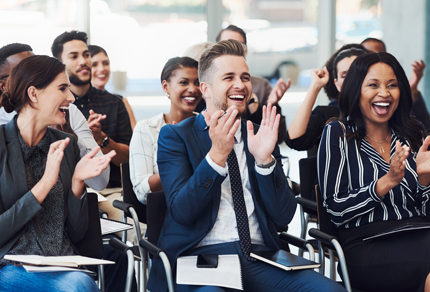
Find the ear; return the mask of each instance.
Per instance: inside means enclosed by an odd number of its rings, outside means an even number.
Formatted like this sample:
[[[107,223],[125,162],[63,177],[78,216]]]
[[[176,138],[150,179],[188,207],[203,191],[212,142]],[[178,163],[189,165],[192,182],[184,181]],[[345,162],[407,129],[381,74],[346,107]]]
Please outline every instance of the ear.
[[[341,87],[337,80],[338,79],[334,79],[334,83],[336,87],[339,92],[341,91]]]
[[[37,102],[37,91],[38,91],[34,86],[30,86],[27,90],[27,93],[30,99],[33,103]]]
[[[6,88],[6,81],[2,79],[1,81],[0,79],[0,90],[3,92],[5,92]]]
[[[169,83],[165,80],[163,80],[162,83],[162,87],[163,91],[167,94],[169,93]]]
[[[210,93],[210,87],[209,89],[210,85],[208,83],[204,82],[200,82],[200,90],[205,101],[207,101],[207,98],[211,98]]]

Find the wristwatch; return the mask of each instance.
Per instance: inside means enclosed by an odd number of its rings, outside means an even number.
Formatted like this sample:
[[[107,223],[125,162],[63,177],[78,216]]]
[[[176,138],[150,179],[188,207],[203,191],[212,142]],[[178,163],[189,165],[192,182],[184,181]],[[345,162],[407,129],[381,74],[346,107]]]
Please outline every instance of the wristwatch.
[[[276,162],[276,160],[273,156],[274,155],[271,155],[272,157],[272,161],[266,164],[258,164],[256,163],[257,166],[261,168],[269,168],[273,166]]]
[[[108,146],[110,141],[109,137],[107,135],[102,141],[100,145],[99,144],[100,148],[104,148]]]

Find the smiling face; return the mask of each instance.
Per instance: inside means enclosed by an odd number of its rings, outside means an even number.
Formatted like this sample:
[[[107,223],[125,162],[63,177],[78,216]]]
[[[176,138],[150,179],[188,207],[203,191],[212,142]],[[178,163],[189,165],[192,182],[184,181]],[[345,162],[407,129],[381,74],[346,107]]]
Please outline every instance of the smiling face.
[[[208,113],[212,115],[217,110],[225,110],[234,105],[238,111],[238,117],[242,115],[246,110],[247,105],[252,93],[252,88],[249,71],[248,67],[244,58],[240,56],[228,55],[224,55],[213,60],[212,64],[213,68],[210,82],[202,82],[201,89],[206,101]]]
[[[336,66],[337,72],[336,80],[335,78],[334,81],[335,85],[339,92],[340,92],[345,78],[352,63],[357,57],[358,56],[350,56],[352,57],[347,57],[338,62]]]
[[[110,75],[110,61],[108,57],[102,52],[99,53],[91,57],[91,59],[92,67],[91,65],[92,77],[91,82],[94,87],[98,89],[103,90],[105,89],[105,86],[109,79]]]
[[[29,87],[29,94],[32,99],[36,99],[38,103],[33,103],[33,105],[40,113],[44,122],[48,125],[62,125],[66,122],[65,117],[67,109],[68,111],[69,104],[75,100],[75,99],[69,88],[69,80],[66,72],[61,72],[45,89],[37,89],[33,87]]]
[[[367,128],[368,128],[370,124],[388,124],[388,122],[393,115],[399,104],[400,94],[397,78],[391,66],[384,63],[376,63],[370,67],[362,84],[360,101],[359,106]]]
[[[188,114],[193,112],[200,101],[202,96],[199,87],[198,73],[197,68],[184,67],[174,70],[168,81],[163,79],[162,86],[164,91],[170,96],[171,104],[171,108],[178,110],[183,113]]]
[[[63,47],[63,51],[61,55],[61,60],[66,66],[66,71],[69,76],[70,82],[71,83],[76,86],[80,86],[89,84],[91,80],[91,59],[89,51],[87,45],[83,41],[79,40],[74,40],[64,43]]]

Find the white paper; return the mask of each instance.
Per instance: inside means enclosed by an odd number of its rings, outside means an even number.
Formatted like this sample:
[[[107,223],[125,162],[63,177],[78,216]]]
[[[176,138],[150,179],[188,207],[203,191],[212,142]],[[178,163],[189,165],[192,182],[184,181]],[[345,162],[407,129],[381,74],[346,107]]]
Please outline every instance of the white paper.
[[[68,267],[48,266],[35,266],[23,265],[27,272],[35,273],[33,272],[65,272],[74,271],[83,272],[87,273],[92,274],[93,272],[86,270],[79,269],[75,268]]]
[[[122,231],[131,229],[134,227],[130,224],[128,224],[118,221],[110,220],[102,218],[100,218],[100,220],[102,235],[104,235]]]
[[[193,256],[179,257],[177,261],[177,284],[198,285],[206,285],[230,288],[234,289],[243,290],[242,283],[241,267],[238,255],[219,255],[218,264],[218,268],[197,268],[197,256]]]
[[[111,264],[115,264],[115,262],[93,258],[86,257],[82,256],[47,256],[47,257],[35,255],[5,255],[4,259],[16,262],[38,265],[64,266],[71,267],[77,267],[83,265],[90,265]]]

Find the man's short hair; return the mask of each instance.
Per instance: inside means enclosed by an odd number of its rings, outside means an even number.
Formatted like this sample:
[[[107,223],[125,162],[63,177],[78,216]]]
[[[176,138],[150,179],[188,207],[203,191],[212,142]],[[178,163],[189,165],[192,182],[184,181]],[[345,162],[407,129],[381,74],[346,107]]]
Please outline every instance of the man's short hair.
[[[232,24],[230,25],[224,29],[220,31],[216,38],[216,42],[220,42],[222,33],[225,31],[233,31],[238,33],[242,36],[244,40],[244,44],[246,45],[247,44],[247,40],[245,31],[237,26]]]
[[[386,47],[385,43],[381,40],[376,38],[370,37],[368,38],[367,38],[360,43],[362,45],[366,42],[375,42],[379,43],[383,46],[384,50],[385,53],[386,51]]]
[[[0,70],[5,64],[6,66],[6,59],[11,56],[17,54],[28,51],[33,51],[31,47],[32,46],[30,46],[26,44],[16,43],[12,43],[7,45],[0,48]]]
[[[56,37],[51,47],[51,51],[54,57],[60,60],[61,60],[61,55],[63,51],[63,48],[64,44],[70,41],[74,40],[78,40],[83,41],[86,45],[87,43],[87,38],[88,40],[87,33],[74,30],[74,31],[67,32],[67,31]]]
[[[228,40],[221,41],[207,49],[203,53],[200,58],[198,70],[199,81],[209,83],[213,74],[213,68],[212,64],[215,59],[222,56],[227,55],[240,56],[245,58],[246,54],[246,49],[245,45],[236,40],[230,39]]]

